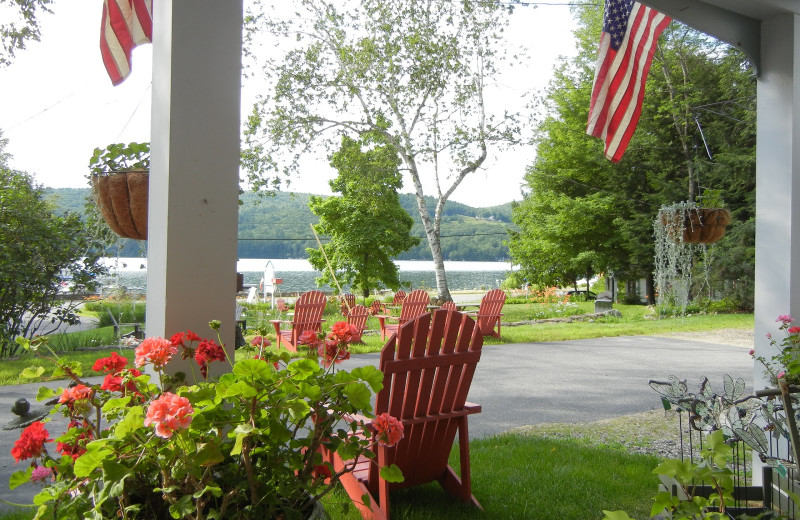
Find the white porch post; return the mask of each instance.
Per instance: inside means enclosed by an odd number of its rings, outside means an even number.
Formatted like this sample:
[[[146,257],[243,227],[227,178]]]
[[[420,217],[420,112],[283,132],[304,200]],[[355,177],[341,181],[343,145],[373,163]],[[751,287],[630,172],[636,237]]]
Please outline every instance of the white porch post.
[[[169,337],[176,332],[190,329],[204,337],[213,337],[208,325],[209,320],[219,320],[223,323],[222,337],[229,355],[233,356],[236,282],[242,26],[242,0],[157,0],[154,7],[152,126],[151,132],[152,154],[149,194],[147,336]],[[188,361],[176,360],[168,366],[170,373],[185,372],[190,381],[192,372]],[[213,363],[210,375],[230,370],[225,363]]]
[[[772,354],[766,336],[767,332],[775,333],[777,326],[774,319],[781,314],[789,314],[800,321],[800,16],[785,14],[761,22],[761,74],[758,81],[757,98],[756,252],[755,273],[755,341],[757,354],[769,359]],[[763,367],[757,362],[754,369],[754,385],[756,389],[764,387]]]

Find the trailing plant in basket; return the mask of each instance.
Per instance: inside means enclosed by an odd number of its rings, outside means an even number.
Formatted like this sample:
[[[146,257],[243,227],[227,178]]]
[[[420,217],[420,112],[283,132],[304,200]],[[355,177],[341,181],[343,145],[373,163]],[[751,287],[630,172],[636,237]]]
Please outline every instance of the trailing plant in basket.
[[[70,418],[69,430],[60,436],[48,430],[47,422],[37,422],[25,429],[11,452],[17,462],[28,466],[11,477],[12,488],[31,481],[45,487],[33,500],[38,509],[36,518],[252,519],[307,518],[309,509],[334,487],[341,475],[354,469],[351,465],[336,473],[320,454],[322,448],[338,452],[345,459],[373,456],[373,441],[354,434],[365,425],[341,421],[348,414],[370,414],[370,395],[382,387],[383,374],[371,365],[349,371],[335,369],[335,361],[345,357],[331,350],[347,351],[350,335],[347,323],[337,323],[326,339],[324,367],[317,362],[317,349],[309,349],[309,357],[291,362],[286,351],[278,355],[259,349],[257,356],[232,363],[217,340],[201,338],[191,331],[177,333],[170,339],[148,338],[135,350],[137,369],[124,369],[127,359],[115,353],[96,362],[93,369],[107,373],[102,384],[91,385],[81,379],[81,367],[62,362],[41,339],[20,341],[41,358],[50,360],[73,380],[74,386],[58,390],[40,389],[38,400],[58,398],[57,410]],[[178,355],[194,360],[192,374],[201,381],[191,385],[171,387],[163,369],[172,357]],[[231,362],[232,370],[211,382],[205,380],[210,362]],[[378,421],[378,442],[397,442],[398,431],[379,432],[384,421]],[[403,480],[395,466],[380,470],[388,481]],[[40,377],[45,368],[28,370],[29,377]],[[138,370],[147,367],[159,384]],[[211,327],[218,330],[220,322],[211,322]]]
[[[150,143],[146,142],[144,143],[117,143],[108,145],[106,148],[95,148],[94,152],[89,163],[89,167],[92,174],[101,175],[116,172],[143,170],[149,171],[150,165]]]

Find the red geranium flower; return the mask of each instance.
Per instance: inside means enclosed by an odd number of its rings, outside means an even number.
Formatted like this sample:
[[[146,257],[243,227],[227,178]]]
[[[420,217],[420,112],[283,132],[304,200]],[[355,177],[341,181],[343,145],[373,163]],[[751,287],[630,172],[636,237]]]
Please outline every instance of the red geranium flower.
[[[96,360],[92,368],[94,371],[112,374],[116,374],[121,371],[126,367],[128,361],[127,358],[120,356],[115,352],[113,352],[110,357],[103,358]]]
[[[795,334],[800,333],[800,327],[796,326],[788,329],[787,332],[790,334]]]
[[[208,370],[208,365],[213,361],[225,361],[225,354],[223,348],[212,340],[204,340],[200,342],[194,357],[200,368],[201,373],[206,379]]]
[[[48,438],[49,434],[41,421],[36,421],[24,429],[19,439],[15,442],[14,446],[11,450],[11,454],[14,458],[16,462],[40,456],[44,450],[44,444],[53,440]]]
[[[83,431],[76,436],[74,442],[70,444],[67,443],[57,442],[56,449],[62,456],[68,456],[75,460],[87,451],[85,447],[85,443],[94,439],[93,431],[88,423],[84,421],[73,421],[68,424],[68,429],[83,428]]]
[[[383,413],[373,419],[372,425],[377,435],[378,443],[389,447],[396,445],[404,436],[404,429],[402,423],[388,413]]]
[[[312,347],[316,347],[320,342],[316,332],[310,330],[306,330],[300,335],[298,339],[298,343]]]
[[[270,346],[271,342],[267,339],[259,335],[260,336],[255,336],[251,341],[251,345],[254,346],[258,347],[265,346]]]
[[[134,381],[128,381],[123,388],[122,386],[123,376],[122,374],[108,374],[105,378],[101,386],[101,389],[113,392],[122,392],[127,389],[130,392],[136,393],[137,391]],[[131,369],[129,372],[132,377],[137,377],[143,374],[138,369]]]

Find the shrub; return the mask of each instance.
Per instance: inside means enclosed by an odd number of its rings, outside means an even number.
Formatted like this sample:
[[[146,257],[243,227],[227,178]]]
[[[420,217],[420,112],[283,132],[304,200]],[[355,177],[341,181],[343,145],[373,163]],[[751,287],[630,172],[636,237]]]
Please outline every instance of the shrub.
[[[84,308],[89,311],[96,313],[99,320],[99,326],[109,326],[122,323],[141,323],[145,322],[145,315],[146,305],[142,302],[122,302],[103,300],[105,301],[89,302],[85,303]]]

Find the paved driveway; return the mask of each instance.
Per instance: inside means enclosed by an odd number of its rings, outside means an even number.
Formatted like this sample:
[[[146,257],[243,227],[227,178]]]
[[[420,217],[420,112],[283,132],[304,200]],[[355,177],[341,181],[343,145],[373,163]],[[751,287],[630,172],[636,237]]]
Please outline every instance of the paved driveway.
[[[666,379],[670,374],[688,380],[692,389],[704,374],[718,388],[725,373],[752,381],[753,363],[746,347],[697,342],[670,338],[636,336],[544,343],[485,346],[468,399],[483,406],[483,413],[469,417],[470,435],[474,438],[489,436],[523,425],[552,422],[580,422],[597,420],[661,407],[658,395],[648,387],[648,379]],[[21,432],[0,430],[0,499],[15,502],[29,502],[37,490],[34,485],[24,485],[12,491],[6,487],[10,474],[21,468],[23,463],[15,465],[9,451]],[[0,387],[0,424],[5,424],[13,418],[10,409],[14,401],[22,395],[34,403],[38,384],[27,385]],[[378,354],[355,356],[346,366],[377,364]],[[47,427],[55,437],[67,426],[62,418]]]

